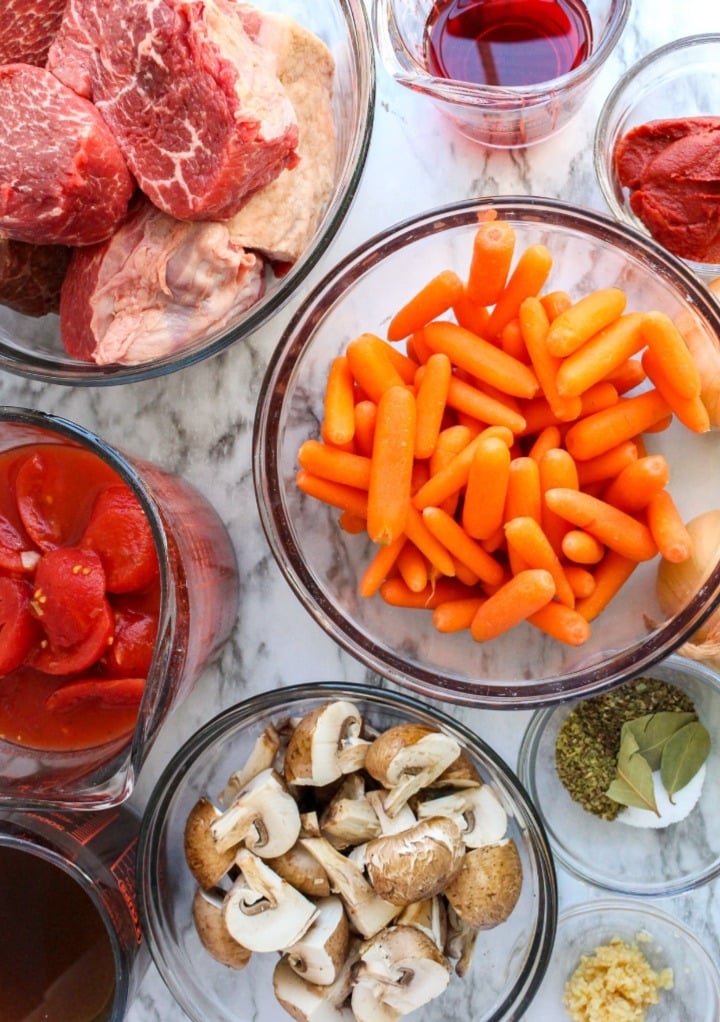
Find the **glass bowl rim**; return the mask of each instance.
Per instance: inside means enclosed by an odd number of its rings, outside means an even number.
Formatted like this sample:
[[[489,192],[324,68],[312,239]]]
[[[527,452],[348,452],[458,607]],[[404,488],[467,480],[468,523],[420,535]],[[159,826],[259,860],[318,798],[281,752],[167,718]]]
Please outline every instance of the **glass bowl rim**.
[[[552,955],[559,911],[559,897],[554,860],[542,820],[515,771],[490,745],[461,721],[453,719],[436,705],[420,704],[406,693],[353,682],[321,681],[295,684],[261,692],[224,709],[200,726],[176,751],[163,769],[148,798],[141,822],[137,848],[136,873],[139,879],[136,894],[141,923],[151,956],[164,982],[183,1009],[182,989],[166,954],[167,941],[163,935],[155,905],[160,889],[153,879],[159,860],[158,851],[167,811],[190,765],[205,753],[227,732],[274,708],[291,710],[295,701],[330,698],[347,698],[405,714],[414,719],[424,717],[456,737],[465,747],[481,755],[511,793],[514,808],[523,819],[516,817],[518,825],[527,838],[535,859],[538,888],[535,899],[534,932],[524,966],[514,986],[486,1022],[502,1022],[511,1010],[523,1013],[529,1006],[543,979]]]
[[[349,284],[362,277],[366,269],[413,242],[432,234],[438,224],[442,230],[475,222],[478,212],[493,210],[501,217],[590,231],[609,243],[632,248],[636,257],[643,257],[670,272],[676,285],[720,334],[720,305],[686,265],[651,239],[611,216],[557,199],[533,196],[491,196],[452,203],[404,219],[367,238],[330,269],[296,308],[268,362],[257,400],[252,442],[252,466],[255,496],[261,525],[277,566],[302,606],[336,642],[366,666],[392,682],[411,689],[420,695],[478,707],[526,709],[563,701],[569,694],[563,689],[547,693],[548,678],[538,683],[524,680],[521,692],[510,680],[496,685],[457,679],[445,682],[436,672],[417,666],[409,669],[400,657],[375,648],[371,638],[365,635],[327,599],[315,583],[293,538],[278,518],[284,518],[277,453],[280,418],[287,382],[306,349],[312,344],[314,331]],[[571,693],[587,695],[607,689],[662,659],[691,635],[720,602],[720,561],[693,600],[674,617],[671,625],[661,625],[654,636],[591,668],[592,678],[587,681],[588,669],[578,669],[562,678],[570,682],[585,678],[584,687]]]

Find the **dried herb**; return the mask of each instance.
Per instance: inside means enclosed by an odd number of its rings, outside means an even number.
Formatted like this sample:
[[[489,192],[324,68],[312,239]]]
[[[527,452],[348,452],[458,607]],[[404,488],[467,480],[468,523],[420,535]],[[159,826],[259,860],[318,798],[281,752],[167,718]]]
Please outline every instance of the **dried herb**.
[[[675,793],[683,788],[695,775],[706,760],[710,750],[710,736],[706,728],[697,720],[679,729],[668,741],[663,752],[661,766],[661,779],[671,802]]]
[[[686,725],[697,720],[697,716],[694,712],[662,711],[628,721],[623,726],[621,734],[621,749],[625,733],[630,731],[637,742],[639,753],[648,763],[652,771],[659,770],[665,747],[674,734]]]
[[[651,767],[640,751],[639,745],[631,729],[623,728],[620,748],[617,761],[617,774],[606,792],[609,798],[625,806],[631,806],[652,811],[659,815],[654,793],[653,773]]]

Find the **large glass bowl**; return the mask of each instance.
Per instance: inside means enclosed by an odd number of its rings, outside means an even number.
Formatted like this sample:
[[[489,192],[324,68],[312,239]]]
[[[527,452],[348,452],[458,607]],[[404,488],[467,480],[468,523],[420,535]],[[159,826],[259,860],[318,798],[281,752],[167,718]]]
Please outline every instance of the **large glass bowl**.
[[[175,352],[134,365],[98,365],[68,356],[61,343],[58,317],[52,313],[37,319],[0,306],[0,369],[45,382],[73,385],[98,385],[126,383],[170,373],[214,355],[257,330],[288,302],[333,241],[350,208],[362,176],[372,129],[375,94],[375,64],[368,20],[362,0],[332,0],[311,5],[298,0],[257,0],[256,7],[294,18],[326,43],[335,59],[333,110],[337,141],[337,153],[332,192],[314,234],[303,255],[282,276],[270,274],[265,295],[226,328],[209,334]]]
[[[508,1022],[521,1019],[550,961],[557,911],[557,889],[552,859],[535,811],[510,769],[484,740],[437,710],[404,695],[363,686],[321,683],[280,688],[251,698],[228,709],[206,724],[176,752],[151,794],[143,820],[138,850],[138,900],[143,928],[154,961],[173,995],[193,1022],[249,1022],[250,1018],[261,1017],[267,1022],[284,1022],[288,1016],[275,1000],[271,984],[276,955],[254,954],[248,966],[239,972],[216,963],[202,947],[192,924],[191,907],[195,885],[183,855],[183,833],[188,813],[202,793],[213,799],[224,787],[229,776],[246,759],[254,742],[267,726],[301,716],[336,698],[351,700],[369,725],[381,731],[402,722],[415,722],[449,734],[457,740],[484,781],[492,785],[508,814],[508,835],[516,841],[521,858],[524,879],[519,900],[507,921],[479,935],[468,974],[463,979],[454,976],[444,994],[415,1014],[417,1022],[472,1017],[475,1022]]]
[[[441,699],[491,707],[525,707],[600,690],[643,670],[673,650],[694,631],[720,597],[720,565],[712,565],[707,581],[669,618],[660,611],[655,594],[656,561],[644,562],[593,625],[591,638],[581,646],[563,645],[524,625],[491,642],[475,643],[466,632],[449,635],[434,631],[427,611],[391,608],[378,596],[363,599],[358,592],[359,581],[373,550],[365,535],[351,535],[338,527],[338,511],[300,492],[296,482],[298,448],[305,439],[318,436],[330,359],[344,351],[349,341],[367,330],[383,336],[392,313],[434,275],[450,266],[465,275],[478,218],[493,211],[514,224],[517,251],[532,243],[545,242],[555,261],[546,289],[565,288],[578,297],[595,288],[616,285],[626,290],[629,308],[665,310],[672,318],[682,314],[707,334],[707,344],[718,346],[720,311],[708,292],[681,263],[639,234],[595,212],[543,198],[494,197],[436,209],[395,226],[369,240],[332,269],[293,316],[270,361],[260,395],[254,435],[254,472],[258,507],[270,547],[283,574],[303,605],[328,634],[366,665],[396,683]],[[706,467],[717,457],[720,438],[715,431],[701,436],[677,425],[647,438],[648,449],[665,452],[671,467],[670,489],[685,519],[720,505],[720,479]]]

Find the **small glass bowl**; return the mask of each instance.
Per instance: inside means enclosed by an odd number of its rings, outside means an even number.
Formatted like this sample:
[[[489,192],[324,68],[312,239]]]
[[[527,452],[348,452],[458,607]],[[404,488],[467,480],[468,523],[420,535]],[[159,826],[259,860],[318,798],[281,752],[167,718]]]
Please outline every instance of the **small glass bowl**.
[[[631,129],[655,120],[718,115],[717,97],[720,86],[720,34],[699,34],[675,40],[649,53],[630,68],[617,82],[605,100],[596,128],[594,143],[594,166],[600,189],[611,213],[621,222],[649,235],[648,229],[630,207],[630,191],[619,184],[614,163],[614,151],[619,140]],[[720,263],[702,263],[686,259],[686,264],[702,279],[711,279],[720,276]]]
[[[720,598],[720,563],[712,568],[707,581],[672,618],[662,613],[655,594],[656,561],[643,562],[594,625],[590,639],[579,647],[554,641],[525,624],[488,643],[475,643],[467,631],[442,635],[431,626],[430,612],[389,607],[379,595],[367,599],[359,595],[359,581],[375,549],[365,534],[351,535],[339,528],[337,510],[303,494],[296,483],[298,449],[306,439],[318,436],[330,360],[345,351],[349,342],[365,331],[384,337],[393,312],[438,272],[450,268],[465,278],[478,219],[494,214],[513,223],[518,253],[531,243],[545,243],[554,258],[547,290],[562,289],[579,296],[597,287],[618,286],[626,291],[629,308],[659,310],[694,321],[713,347],[720,345],[720,308],[696,277],[649,239],[601,214],[557,201],[531,197],[494,197],[438,208],[391,227],[368,240],[332,269],[298,308],[273,353],[261,388],[254,432],[254,479],[261,522],[279,567],[303,605],[331,637],[373,670],[424,695],[484,707],[526,708],[600,690],[648,668],[690,636]],[[648,438],[648,450],[665,454],[671,467],[670,489],[685,520],[720,504],[720,480],[707,471],[707,463],[717,455],[718,432],[699,436],[676,424]]]
[[[348,214],[362,178],[373,126],[375,95],[375,63],[370,26],[363,0],[333,0],[311,4],[298,0],[257,0],[256,7],[289,17],[316,34],[329,48],[335,60],[334,92],[332,102],[337,141],[336,162],[332,191],[313,236],[302,256],[282,275],[269,274],[265,295],[223,329],[215,330],[175,351],[134,364],[100,365],[69,356],[62,345],[58,315],[50,314],[36,319],[0,305],[0,370],[48,383],[68,385],[103,385],[124,384],[169,374],[213,356],[259,329],[289,302],[329,247]]]
[[[588,0],[583,4],[591,27],[592,46],[590,54],[582,64],[570,72],[540,84],[510,87],[494,85],[483,85],[433,76],[428,70],[426,55],[426,25],[434,0],[374,0],[372,16],[374,33],[379,53],[388,71],[396,82],[430,99],[463,135],[488,147],[504,149],[529,146],[553,136],[578,112],[595,80],[618,42],[628,18],[631,6],[630,0]]]
[[[618,937],[628,945],[636,944],[656,974],[667,968],[673,969],[673,989],[660,991],[660,1003],[648,1010],[647,1019],[688,1020],[695,1022],[715,1022],[720,1016],[720,975],[713,959],[695,935],[679,920],[651,905],[626,899],[607,899],[578,904],[560,914],[553,957],[540,990],[524,1018],[525,1022],[570,1019],[563,1007],[564,988],[583,956],[592,954],[596,948]]]
[[[417,1022],[427,1022],[431,1019],[473,1017],[474,1022],[492,1022],[519,1017],[530,1002],[550,961],[557,911],[556,879],[549,849],[534,810],[510,769],[483,740],[439,711],[406,696],[364,686],[321,683],[280,688],[255,696],[221,713],[195,733],[176,753],[152,791],[143,820],[138,849],[138,900],[144,933],[154,960],[169,989],[193,1022],[238,1022],[238,1005],[253,1004],[253,1013],[267,1022],[283,1022],[288,1018],[275,999],[272,989],[273,955],[255,955],[240,973],[218,964],[201,946],[190,918],[195,884],[183,857],[183,832],[188,813],[202,792],[212,799],[221,791],[232,771],[245,761],[255,740],[268,725],[303,715],[333,699],[351,699],[370,726],[381,730],[410,720],[455,736],[485,781],[492,784],[508,813],[508,836],[515,838],[522,861],[523,885],[519,901],[508,920],[491,931],[476,946],[469,972],[464,979],[453,978],[446,992],[417,1013]]]
[[[648,676],[676,685],[691,697],[700,719],[712,736],[711,752],[705,764],[705,776],[699,800],[684,819],[659,829],[633,827],[621,822],[622,816],[611,822],[597,817],[573,800],[560,780],[555,767],[555,744],[558,733],[568,715],[578,704],[577,700],[552,709],[541,710],[532,717],[519,750],[518,773],[543,818],[557,862],[580,879],[611,892],[646,897],[666,897],[690,891],[717,878],[720,872],[720,759],[720,677],[709,667],[680,655],[673,655],[644,673]]]

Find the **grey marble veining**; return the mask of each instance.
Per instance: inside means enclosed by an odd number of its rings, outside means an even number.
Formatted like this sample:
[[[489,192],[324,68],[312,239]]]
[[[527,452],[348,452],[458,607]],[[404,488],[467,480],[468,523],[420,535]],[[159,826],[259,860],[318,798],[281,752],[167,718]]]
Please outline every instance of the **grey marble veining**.
[[[703,0],[636,2],[623,38],[577,118],[558,137],[527,150],[507,153],[485,150],[461,138],[422,97],[396,86],[379,65],[375,129],[364,177],[346,224],[296,299],[268,327],[214,359],[162,379],[122,387],[74,389],[38,385],[9,376],[0,377],[0,400],[5,404],[30,406],[74,419],[130,453],[141,454],[186,476],[211,498],[231,533],[240,562],[241,602],[236,628],[218,663],[206,671],[194,691],[166,723],[142,772],[133,801],[141,807],[168,758],[198,726],[222,709],[250,694],[286,684],[317,680],[365,681],[366,669],[340,650],[309,617],[287,587],[268,550],[256,511],[251,477],[251,445],[254,408],[267,360],[297,301],[337,260],[376,229],[432,206],[479,195],[530,194],[564,198],[604,211],[592,169],[591,140],[601,102],[622,70],[643,54],[679,36],[720,29],[720,8]],[[720,957],[720,888],[717,883],[664,904],[703,937],[711,952]],[[450,708],[450,712],[490,739],[497,751],[514,767],[521,733],[530,714]],[[180,1022],[185,1018],[152,966],[128,1015],[129,1022]],[[562,874],[560,880],[562,906],[597,896],[601,893]],[[239,1009],[238,1021],[262,1016],[263,992],[257,991],[257,1004]],[[455,1022],[471,1022],[471,1017],[458,1014]]]

